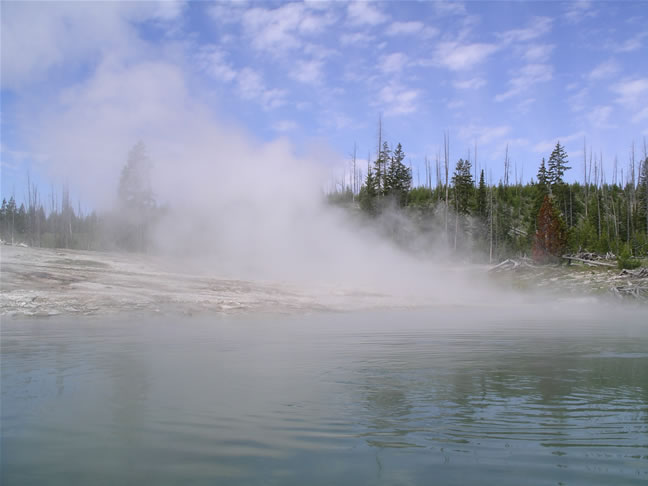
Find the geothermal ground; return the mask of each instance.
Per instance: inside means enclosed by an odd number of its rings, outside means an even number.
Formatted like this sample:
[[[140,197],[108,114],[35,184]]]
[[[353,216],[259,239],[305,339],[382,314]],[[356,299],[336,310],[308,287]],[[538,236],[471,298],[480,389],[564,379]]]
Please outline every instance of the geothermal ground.
[[[214,312],[219,313],[258,312],[285,313],[319,311],[342,311],[400,307],[416,307],[451,303],[447,296],[405,293],[377,292],[364,287],[346,288],[331,284],[316,284],[300,285],[293,283],[228,279],[215,275],[190,273],[176,263],[173,267],[164,258],[142,255],[87,251],[33,248],[17,246],[2,246],[0,265],[0,316],[104,315],[122,312],[169,313],[193,314]],[[621,272],[614,268],[592,268],[580,265],[539,267],[518,264],[501,266],[489,272],[489,267],[472,265],[463,268],[480,281],[482,286],[502,290],[487,298],[478,293],[471,302],[492,305],[510,303],[509,297],[525,295],[556,299],[589,296],[645,302],[648,279],[643,273]],[[438,279],[457,269],[445,268],[435,273],[433,278]],[[453,303],[466,304],[458,295]]]
[[[101,315],[119,312],[176,312],[187,314],[206,312],[234,313],[244,311],[267,312],[305,312],[317,310],[350,310],[398,305],[396,299],[383,294],[341,289],[334,286],[308,286],[308,291],[301,286],[275,282],[250,281],[220,278],[214,276],[189,274],[172,267],[164,259],[143,255],[71,250],[33,248],[17,246],[3,246],[1,250],[0,315],[49,316],[62,314]]]

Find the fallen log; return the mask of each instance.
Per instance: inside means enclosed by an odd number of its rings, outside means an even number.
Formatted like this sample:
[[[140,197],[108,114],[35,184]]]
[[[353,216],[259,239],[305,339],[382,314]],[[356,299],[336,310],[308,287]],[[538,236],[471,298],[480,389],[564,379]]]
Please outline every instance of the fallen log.
[[[630,276],[636,278],[648,278],[648,269],[647,267],[643,267],[635,270],[631,270],[625,269],[623,270],[620,275],[626,276]]]
[[[614,264],[592,260],[589,260],[581,258],[565,255],[561,257],[570,261],[578,261],[584,263],[588,265],[601,266],[614,268],[618,267]]]
[[[500,269],[504,267],[507,267],[512,265],[512,269],[518,266],[518,263],[513,260],[509,259],[506,259],[506,260],[500,263],[489,269],[489,271],[492,271]]]

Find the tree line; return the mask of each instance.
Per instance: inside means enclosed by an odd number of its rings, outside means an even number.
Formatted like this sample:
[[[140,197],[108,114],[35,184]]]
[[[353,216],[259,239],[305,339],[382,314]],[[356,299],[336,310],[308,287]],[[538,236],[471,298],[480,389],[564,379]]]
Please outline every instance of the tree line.
[[[27,179],[26,200],[18,206],[15,196],[3,197],[0,209],[0,239],[9,244],[39,247],[80,249],[87,250],[111,250],[146,251],[151,245],[151,231],[157,220],[165,213],[165,208],[158,206],[151,184],[152,162],[147,154],[145,145],[140,141],[130,151],[119,180],[117,203],[113,209],[99,213],[95,211],[84,213],[79,202],[75,209],[70,197],[70,190],[65,184],[58,195],[53,190],[45,201],[37,186]]]
[[[474,171],[473,161],[461,157],[451,170],[449,152],[449,137],[444,135],[443,157],[437,157],[435,185],[431,163],[425,160],[425,181],[414,186],[411,164],[406,164],[406,154],[401,144],[391,145],[380,136],[375,160],[367,159],[366,172],[362,173],[354,153],[352,160],[353,176],[328,193],[328,202],[346,207],[370,223],[384,220],[384,215],[391,215],[389,234],[404,244],[413,236],[412,227],[419,229],[418,244],[428,237],[463,255],[470,254],[474,260],[494,262],[512,256],[529,255],[540,261],[552,261],[565,252],[589,251],[604,254],[648,256],[648,155],[644,144],[642,157],[636,157],[633,147],[625,176],[618,177],[618,165],[615,159],[611,182],[605,177],[602,157],[595,157],[583,147],[583,182],[564,182],[565,174],[572,169],[565,148],[558,142],[547,160],[541,159],[535,178],[525,184],[516,176],[513,184],[509,177],[511,165],[507,152],[504,163],[504,177],[495,184],[487,182],[484,170]],[[145,251],[150,248],[153,229],[166,210],[157,203],[151,182],[152,163],[142,142],[133,147],[121,172],[116,206],[111,211],[83,213],[80,203],[75,208],[66,185],[58,196],[52,191],[45,201],[40,191],[28,178],[25,201],[18,205],[14,196],[3,198],[0,210],[0,238],[10,244],[95,250],[122,249],[132,251]],[[399,222],[399,217],[408,221],[407,231]]]
[[[563,254],[584,251],[604,254],[648,256],[648,155],[644,141],[643,156],[637,159],[633,145],[625,177],[618,178],[618,163],[615,159],[612,182],[606,181],[602,157],[597,158],[583,149],[583,182],[565,182],[565,174],[572,169],[565,148],[558,142],[546,161],[542,158],[535,178],[524,185],[521,180],[509,183],[510,161],[507,150],[504,165],[504,177],[495,184],[486,183],[484,169],[474,178],[472,160],[460,158],[451,173],[448,154],[448,137],[444,136],[444,156],[436,159],[436,183],[433,187],[430,167],[426,159],[425,183],[412,187],[412,169],[403,164],[405,153],[400,143],[392,153],[385,141],[373,164],[368,163],[366,174],[360,184],[355,183],[355,169],[351,184],[340,184],[328,197],[332,203],[356,209],[370,219],[376,219],[388,211],[395,211],[445,240],[450,248],[471,254],[478,260],[496,261],[513,256],[532,256],[538,261],[555,261]]]

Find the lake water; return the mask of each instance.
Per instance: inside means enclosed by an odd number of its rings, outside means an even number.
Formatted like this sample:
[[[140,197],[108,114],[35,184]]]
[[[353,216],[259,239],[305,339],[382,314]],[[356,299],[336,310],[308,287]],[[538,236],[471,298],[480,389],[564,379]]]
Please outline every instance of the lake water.
[[[648,322],[646,309],[619,311],[585,305],[566,311],[544,307],[505,310],[441,308],[431,310],[292,316],[2,320],[1,484],[81,484],[298,484],[544,484],[593,485],[648,484]]]

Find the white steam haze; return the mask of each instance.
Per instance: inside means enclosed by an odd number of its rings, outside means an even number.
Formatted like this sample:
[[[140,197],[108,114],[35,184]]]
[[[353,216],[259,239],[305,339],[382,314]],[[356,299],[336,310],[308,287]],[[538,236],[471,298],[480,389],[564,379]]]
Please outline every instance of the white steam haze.
[[[139,63],[131,66],[108,61],[99,66],[94,76],[83,85],[72,88],[63,93],[55,109],[44,108],[37,124],[35,144],[40,152],[48,154],[50,175],[70,182],[80,193],[82,200],[89,200],[100,208],[110,208],[115,203],[119,174],[134,143],[142,139],[153,164],[152,185],[158,202],[168,206],[170,211],[156,227],[153,246],[159,252],[180,261],[193,271],[214,272],[221,275],[249,278],[255,277],[366,286],[373,288],[396,290],[405,285],[430,291],[440,274],[420,259],[408,256],[394,245],[327,204],[323,192],[337,166],[345,161],[321,143],[304,156],[297,156],[289,140],[281,139],[268,143],[257,141],[242,128],[220,120],[190,93],[182,70],[171,64],[160,62]],[[443,286],[448,285],[450,278],[446,273]]]
[[[219,99],[190,74],[185,45],[172,43],[156,47],[137,37],[127,21],[128,16],[159,15],[154,3],[110,4],[56,4],[39,7],[10,5],[12,24],[3,21],[3,44],[15,58],[2,60],[7,83],[27,88],[51,66],[65,62],[79,62],[79,69],[89,69],[90,75],[57,92],[23,103],[23,119],[30,121],[19,128],[23,139],[33,152],[45,155],[41,169],[52,181],[69,183],[81,200],[102,211],[114,206],[120,172],[133,145],[142,140],[153,163],[152,184],[157,201],[171,209],[155,230],[154,248],[174,266],[228,277],[273,279],[350,287],[427,295],[436,302],[465,301],[470,291],[479,300],[484,294],[460,274],[404,252],[325,203],[323,191],[334,170],[346,161],[323,143],[314,144],[313,149],[299,156],[288,138],[263,143],[250,135],[246,129],[218,116]],[[34,39],[23,59],[18,45],[30,32]],[[20,28],[37,25],[42,30],[23,32]],[[73,41],[88,38],[84,47]],[[440,246],[435,253],[447,255]]]

